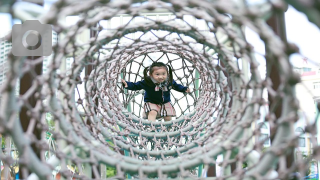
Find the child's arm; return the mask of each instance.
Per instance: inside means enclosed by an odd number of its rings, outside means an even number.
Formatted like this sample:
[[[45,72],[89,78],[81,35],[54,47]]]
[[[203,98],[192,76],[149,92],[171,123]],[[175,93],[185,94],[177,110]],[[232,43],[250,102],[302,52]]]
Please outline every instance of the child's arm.
[[[181,86],[183,85],[176,83],[173,79],[172,86],[173,84],[173,89],[176,90],[180,92],[185,92],[189,93],[190,91],[191,90],[187,87]]]
[[[135,83],[126,81],[122,79],[122,81],[121,79],[123,85],[126,89],[133,90],[139,90],[144,89],[145,85],[144,81],[139,81]]]

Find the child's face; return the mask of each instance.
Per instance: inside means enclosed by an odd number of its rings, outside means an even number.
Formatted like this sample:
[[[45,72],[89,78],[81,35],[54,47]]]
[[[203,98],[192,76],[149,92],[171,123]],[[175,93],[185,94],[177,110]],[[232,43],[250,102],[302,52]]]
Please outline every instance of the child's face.
[[[168,75],[167,70],[165,67],[153,67],[153,71],[151,75],[151,72],[149,75],[159,83],[160,83],[164,82],[167,78]]]

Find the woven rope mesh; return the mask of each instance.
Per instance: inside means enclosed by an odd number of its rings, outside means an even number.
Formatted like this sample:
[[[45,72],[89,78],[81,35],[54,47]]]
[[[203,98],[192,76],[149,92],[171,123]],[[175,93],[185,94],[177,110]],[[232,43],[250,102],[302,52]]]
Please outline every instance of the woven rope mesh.
[[[310,124],[306,129],[310,134],[314,148],[314,155],[308,159],[297,158],[289,167],[285,158],[297,148],[298,136],[292,127],[299,118],[298,113],[299,106],[293,88],[299,81],[299,77],[293,70],[287,58],[294,50],[279,38],[266,23],[265,17],[286,8],[284,1],[270,1],[259,4],[247,5],[246,1],[241,2],[221,0],[213,1],[196,0],[184,1],[177,0],[161,1],[156,0],[144,1],[60,1],[54,3],[49,12],[42,17],[42,23],[52,24],[53,29],[58,35],[65,34],[53,48],[53,56],[49,62],[47,72],[42,74],[37,73],[35,66],[43,62],[43,58],[31,59],[9,55],[7,79],[1,90],[1,125],[0,132],[4,137],[11,138],[19,154],[19,166],[24,178],[37,179],[51,179],[53,173],[58,171],[65,179],[119,179],[134,178],[138,179],[155,178],[163,179],[170,178],[196,179],[203,176],[198,169],[203,168],[206,173],[211,166],[219,165],[223,173],[207,179],[288,179],[293,172],[305,173],[312,158],[316,158],[318,146],[314,137],[316,130],[314,125]],[[124,90],[121,84],[121,78],[134,82],[143,79],[142,70],[156,60],[172,65],[174,71],[174,80],[191,88],[191,93],[185,94],[172,92],[172,102],[177,112],[177,118],[167,122],[162,121],[152,122],[142,118],[143,92]],[[275,89],[271,77],[272,73],[267,71],[265,76],[261,75],[255,55],[254,45],[246,41],[244,27],[249,28],[258,34],[265,44],[267,55],[258,57],[275,66],[280,75],[280,86]],[[264,148],[264,139],[260,139],[262,125],[254,125],[259,118],[270,124],[272,141],[269,148]],[[125,15],[129,18],[124,25],[114,28],[107,28],[100,25],[100,20],[109,20],[120,15]],[[16,90],[19,79],[26,75],[30,76],[32,80],[31,86],[23,95],[17,96]],[[156,12],[160,9],[170,14],[166,20],[146,17],[142,14]],[[19,117],[20,109],[25,109],[30,120],[26,131],[22,129]],[[58,19],[77,14],[80,18],[74,26],[67,26]],[[187,21],[188,16],[200,20],[205,24],[206,29],[200,29]],[[0,159],[6,164],[11,164],[14,160],[9,154],[0,152]],[[89,29],[91,30],[91,38],[84,42],[79,41],[81,34]],[[106,177],[106,167],[114,167],[116,172],[114,177]],[[63,65],[68,57],[73,63],[70,69],[66,71]],[[282,107],[281,117],[277,117],[275,114],[278,107]],[[269,93],[272,103],[263,97],[263,93]],[[265,109],[268,113],[263,117],[260,109]],[[52,121],[54,125],[47,122],[48,116]],[[75,173],[70,173],[70,167],[75,169]],[[36,101],[30,102],[31,96]]]

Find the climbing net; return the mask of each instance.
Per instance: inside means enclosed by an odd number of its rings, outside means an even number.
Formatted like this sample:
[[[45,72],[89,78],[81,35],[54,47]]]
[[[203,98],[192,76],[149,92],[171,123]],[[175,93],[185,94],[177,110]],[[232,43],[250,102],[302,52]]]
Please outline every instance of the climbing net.
[[[285,9],[284,1],[270,1],[259,4],[251,4],[247,2],[190,0],[190,1],[171,0],[167,1],[100,1],[94,0],[77,2],[60,0],[55,3],[47,14],[42,17],[42,23],[53,24],[53,30],[63,37],[53,47],[53,54],[46,73],[40,74],[34,68],[43,62],[42,58],[32,59],[9,55],[7,79],[1,90],[1,101],[0,132],[3,136],[12,138],[19,153],[19,163],[23,178],[38,179],[52,178],[52,172],[59,167],[59,172],[64,178],[91,179],[108,179],[105,174],[106,166],[116,168],[116,174],[111,179],[140,178],[193,178],[202,177],[201,167],[206,173],[211,166],[220,167],[222,173],[218,173],[211,179],[287,179],[294,172],[306,173],[308,163],[315,155],[308,159],[296,158],[293,163],[287,163],[286,158],[297,146],[298,138],[293,129],[293,125],[299,118],[297,113],[299,108],[293,89],[300,77],[294,73],[287,56],[295,52],[287,43],[280,40],[266,23],[264,18]],[[141,71],[153,61],[160,61],[171,65],[174,70],[174,80],[193,88],[190,94],[172,95],[175,108],[179,110],[178,118],[168,122],[152,122],[141,118],[142,92],[126,92],[121,85],[121,78],[132,81],[142,80]],[[259,59],[270,63],[280,75],[280,87],[274,88],[270,70],[261,76],[254,45],[247,42],[244,30],[246,26],[260,36],[266,46],[267,56],[259,55]],[[266,139],[258,140],[261,135],[261,127],[255,123],[259,119],[270,124],[272,143],[267,149],[263,145]],[[29,90],[19,96],[15,95],[16,85],[22,76],[31,76],[33,80]],[[130,20],[115,28],[106,28],[101,25],[102,20],[108,20],[121,15],[127,15]],[[156,12],[160,9],[170,14],[167,19],[153,19],[142,14]],[[19,115],[21,109],[26,109],[26,116],[30,119],[27,129],[22,130]],[[79,19],[74,26],[69,26],[60,21],[62,17],[78,15]],[[314,136],[316,132],[315,125],[311,124],[306,128],[312,137],[315,154],[318,150]],[[205,29],[201,29],[187,21],[187,17],[204,22]],[[0,159],[6,164],[10,164],[13,160],[10,155],[0,152]],[[67,72],[63,67],[67,58],[74,60],[72,66]],[[90,29],[91,38],[83,42],[78,41]],[[265,116],[260,113],[260,109],[270,109]],[[71,164],[77,172],[73,174],[68,171]],[[276,110],[282,107],[281,115],[276,117]],[[48,113],[54,123],[53,127],[48,122]],[[268,91],[270,102],[262,95]],[[48,133],[53,140],[47,143]]]

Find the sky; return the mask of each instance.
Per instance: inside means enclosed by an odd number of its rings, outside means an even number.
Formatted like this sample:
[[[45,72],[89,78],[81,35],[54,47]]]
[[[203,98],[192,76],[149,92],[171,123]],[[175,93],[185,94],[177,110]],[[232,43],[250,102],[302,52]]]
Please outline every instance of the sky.
[[[307,17],[303,14],[294,9],[294,8],[290,6],[285,14],[286,30],[287,38],[288,42],[294,43],[298,46],[300,50],[300,54],[294,54],[290,56],[290,60],[293,65],[298,67],[305,66],[310,66],[315,67],[315,64],[320,62],[319,54],[318,53],[320,45],[320,31],[318,27],[308,21]],[[249,29],[246,30],[246,35],[248,42],[254,45],[255,50],[259,55],[256,56],[257,60],[262,64],[266,64],[261,61],[265,59],[261,56],[265,54],[265,48],[264,44],[260,39],[260,38],[256,33]],[[308,57],[308,64],[305,63],[302,58]]]
[[[286,21],[286,28],[288,41],[297,44],[300,49],[300,54],[303,56],[307,57],[309,59],[309,63],[311,66],[312,62],[313,61],[317,63],[320,63],[319,51],[320,43],[320,32],[319,28],[315,25],[309,22],[306,16],[303,14],[295,10],[294,8],[290,7],[286,13],[285,15]],[[301,56],[297,55],[293,55],[291,58],[291,62],[295,65],[300,66],[304,64],[303,60],[301,60]]]
[[[320,59],[318,54],[320,42],[320,32],[318,27],[308,21],[305,15],[297,11],[289,5],[289,8],[285,14],[286,22],[287,37],[288,41],[296,44],[300,49],[301,56],[296,54],[291,56],[290,59],[294,66],[306,66],[306,63],[302,60],[303,57],[307,57],[309,62],[307,65],[311,66],[316,63],[320,63]],[[0,37],[2,37],[10,31],[13,24],[22,23],[18,20],[14,20],[16,21],[11,22],[11,16],[4,13],[0,13],[0,22],[1,26],[0,31]],[[259,37],[250,31],[249,31],[245,34],[249,34],[248,39],[249,42],[254,45],[256,51],[261,54],[264,54],[264,46]],[[55,0],[45,0],[44,10],[49,10],[50,6]]]

